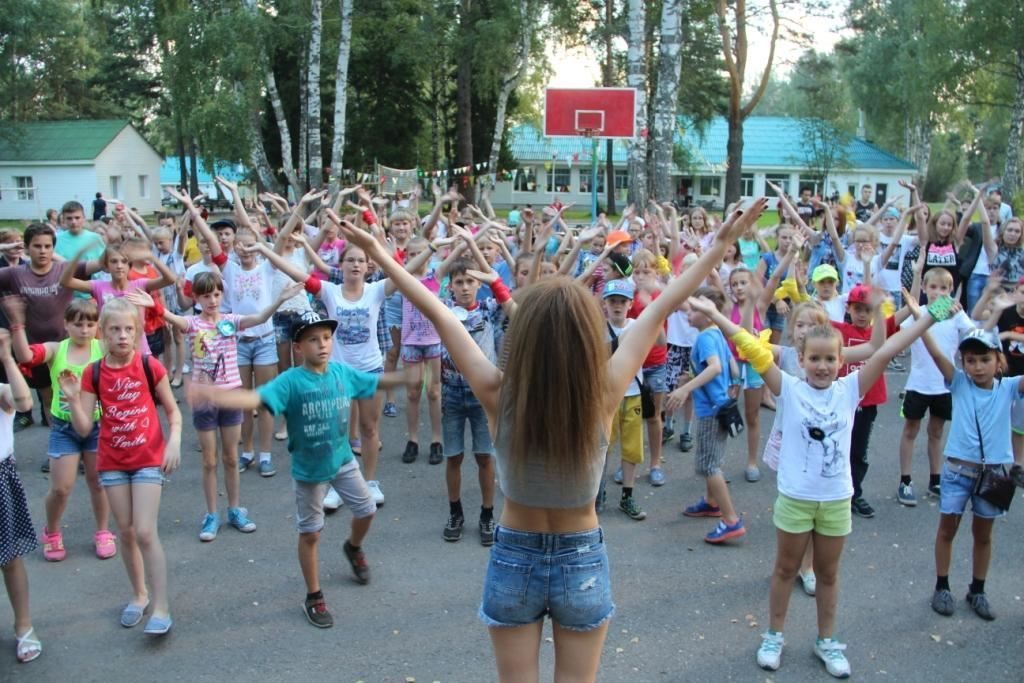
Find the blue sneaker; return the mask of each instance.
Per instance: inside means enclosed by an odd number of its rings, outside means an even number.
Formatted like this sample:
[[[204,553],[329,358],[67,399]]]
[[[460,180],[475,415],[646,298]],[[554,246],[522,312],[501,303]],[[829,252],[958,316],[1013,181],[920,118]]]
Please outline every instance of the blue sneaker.
[[[706,535],[704,540],[708,543],[715,544],[721,543],[730,539],[742,537],[746,532],[744,527],[742,518],[740,518],[732,525],[726,524],[725,520],[720,520],[715,529]]]
[[[652,486],[659,487],[664,485],[666,481],[665,475],[662,469],[660,467],[656,468],[651,468],[649,475],[649,479]]]
[[[261,460],[259,464],[258,469],[260,476],[266,478],[272,477],[276,474],[276,470],[273,465],[271,460]]]
[[[238,469],[240,473],[244,472],[251,466],[255,459],[254,455],[251,453],[244,453],[239,457],[238,464]]]
[[[216,538],[219,528],[219,517],[215,514],[207,513],[204,518],[201,531],[199,535],[200,540],[206,542],[212,541]]]
[[[623,480],[623,471],[621,466],[616,469],[613,475],[613,479],[614,483],[618,484],[622,484]]]
[[[256,525],[247,516],[247,509],[239,507],[237,508],[229,508],[228,515],[229,524],[241,532],[246,533],[250,533],[256,530]]]
[[[689,506],[684,509],[683,514],[689,517],[721,517],[721,511],[719,507],[710,505],[703,496],[697,503]]]
[[[396,405],[392,402],[388,402],[384,404],[383,413],[384,417],[398,417],[398,410]]]

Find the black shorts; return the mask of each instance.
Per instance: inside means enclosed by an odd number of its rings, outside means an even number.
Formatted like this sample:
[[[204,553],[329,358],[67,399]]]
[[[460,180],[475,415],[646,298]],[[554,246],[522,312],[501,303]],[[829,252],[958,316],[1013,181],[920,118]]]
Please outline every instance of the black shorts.
[[[164,353],[165,349],[164,329],[161,328],[150,334],[146,335],[147,343],[148,343],[151,355],[158,358]]]
[[[952,419],[952,399],[950,393],[934,395],[923,394],[909,389],[905,394],[902,409],[902,416],[908,420],[921,420],[928,413],[933,417],[948,421]]]

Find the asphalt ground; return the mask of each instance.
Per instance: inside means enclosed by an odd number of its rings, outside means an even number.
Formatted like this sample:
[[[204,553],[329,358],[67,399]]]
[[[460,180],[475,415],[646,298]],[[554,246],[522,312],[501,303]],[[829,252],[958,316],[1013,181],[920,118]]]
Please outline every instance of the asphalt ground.
[[[302,615],[304,588],[297,561],[293,498],[284,443],[274,442],[277,476],[263,480],[254,469],[242,474],[242,500],[259,529],[248,536],[225,526],[212,544],[197,538],[203,512],[198,444],[184,403],[183,465],[165,486],[159,527],[168,559],[173,632],[160,639],[120,627],[117,617],[131,593],[121,559],[97,560],[92,549],[93,528],[86,484],[80,476],[63,523],[68,558],[60,563],[45,563],[40,550],[27,557],[34,625],[44,647],[42,658],[22,666],[15,661],[10,610],[0,609],[0,680],[75,681],[495,681],[490,639],[476,615],[488,553],[478,542],[475,523],[479,500],[473,461],[465,461],[463,498],[468,524],[462,541],[448,544],[440,536],[447,517],[443,467],[426,463],[429,429],[421,422],[421,457],[411,465],[401,464],[406,420],[382,418],[383,449],[379,474],[387,501],[378,513],[364,547],[373,570],[370,586],[356,585],[341,551],[350,518],[344,507],[329,519],[320,544],[321,580],[336,626],[325,631],[311,627]],[[724,548],[701,541],[713,522],[683,518],[681,508],[701,496],[703,485],[693,474],[692,455],[679,452],[675,441],[665,449],[668,484],[656,490],[643,480],[635,488],[648,519],[634,522],[615,508],[619,487],[609,484],[610,509],[601,516],[611,559],[616,614],[604,648],[601,681],[830,681],[812,650],[816,633],[814,601],[795,586],[788,618],[782,668],[773,674],[755,666],[755,653],[767,624],[769,576],[774,562],[775,534],[770,512],[777,492],[772,472],[755,485],[743,481],[742,439],[730,441],[726,464],[733,499],[749,525],[747,537]],[[933,541],[938,519],[937,499],[920,496],[927,477],[923,430],[918,440],[914,469],[921,504],[904,509],[895,500],[901,423],[895,397],[905,376],[890,374],[890,402],[882,409],[872,437],[865,495],[878,510],[875,519],[855,519],[842,561],[837,631],[857,679],[914,681],[1021,680],[1024,661],[1024,550],[1019,538],[1023,501],[996,523],[994,556],[986,588],[998,620],[984,623],[962,602],[970,576],[971,535],[966,524],[956,540],[951,581],[957,600],[956,615],[945,619],[928,608],[934,582]],[[16,456],[37,529],[42,527],[47,477],[38,470],[46,457],[47,429],[36,426],[16,435]],[[542,680],[552,679],[553,647],[547,625],[541,655]]]

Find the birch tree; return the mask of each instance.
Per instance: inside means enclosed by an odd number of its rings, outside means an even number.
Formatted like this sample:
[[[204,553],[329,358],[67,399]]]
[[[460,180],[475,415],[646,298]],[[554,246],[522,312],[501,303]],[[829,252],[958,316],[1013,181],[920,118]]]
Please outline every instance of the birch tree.
[[[310,33],[308,75],[308,82],[306,90],[307,100],[307,124],[306,128],[308,144],[309,185],[318,189],[323,183],[323,161],[321,137],[321,98],[320,93],[322,18],[322,0],[311,0]]]
[[[296,170],[293,151],[291,133],[283,105],[280,93],[277,87],[275,75],[268,62],[264,67],[265,73],[265,82],[267,93],[279,132],[283,171],[296,197],[301,197],[303,193]]]
[[[729,77],[727,161],[725,201],[726,206],[740,199],[741,194],[743,141],[743,124],[752,113],[763,95],[770,77],[780,26],[780,18],[776,0],[768,0],[772,26],[767,62],[756,87],[746,104],[743,100],[748,53],[748,16],[746,0],[717,0],[717,12],[722,51]]]
[[[627,86],[636,89],[635,136],[629,146],[628,162],[629,182],[628,196],[630,202],[642,208],[647,202],[647,147],[646,52],[645,3],[641,0],[628,0],[627,29]]]
[[[498,169],[498,160],[504,131],[507,105],[510,96],[522,81],[526,74],[529,63],[532,36],[536,22],[536,3],[529,0],[519,0],[518,6],[520,31],[517,49],[513,60],[502,77],[499,85],[494,132],[489,158],[489,172],[493,182]]]
[[[1015,97],[1011,112],[1009,131],[1007,138],[1006,157],[1002,181],[1004,191],[1015,198],[1022,185],[1020,169],[1022,130],[1024,126],[1024,48],[1017,46],[1016,51],[1016,67],[1015,72],[1016,80]]]
[[[345,146],[348,71],[351,47],[353,0],[339,0],[341,22],[338,53],[335,77],[335,96],[331,158],[331,171],[330,186],[332,193],[337,191],[342,182],[344,146]]]
[[[650,186],[655,196],[660,200],[669,200],[674,194],[672,172],[674,143],[681,64],[682,30],[682,0],[663,0],[659,31],[660,37],[657,67],[658,75],[651,127],[654,177],[650,179]]]

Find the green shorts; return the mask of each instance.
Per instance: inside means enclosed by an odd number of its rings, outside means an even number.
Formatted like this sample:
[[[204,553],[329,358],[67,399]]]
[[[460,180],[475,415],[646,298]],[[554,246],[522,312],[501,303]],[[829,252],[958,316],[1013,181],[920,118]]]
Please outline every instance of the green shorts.
[[[774,505],[773,522],[778,529],[787,533],[800,534],[812,531],[820,535],[837,537],[849,535],[852,530],[852,516],[850,499],[820,502],[795,499],[780,493]]]

